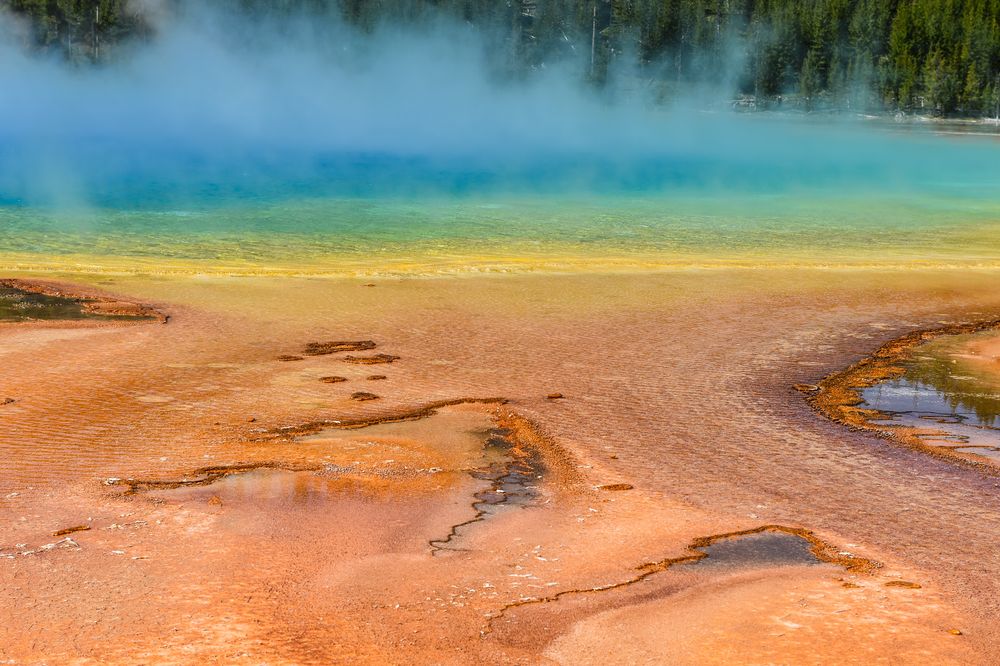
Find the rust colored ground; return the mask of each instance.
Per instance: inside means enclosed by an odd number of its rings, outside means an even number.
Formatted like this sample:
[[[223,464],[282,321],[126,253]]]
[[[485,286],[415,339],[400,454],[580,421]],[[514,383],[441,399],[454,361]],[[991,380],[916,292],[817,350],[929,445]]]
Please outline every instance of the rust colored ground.
[[[1000,637],[999,497],[995,477],[818,417],[792,384],[812,385],[910,333],[1000,317],[1000,274],[984,271],[719,270],[642,274],[379,280],[377,290],[352,280],[61,276],[96,297],[154,305],[170,322],[112,326],[0,326],[0,396],[13,399],[0,410],[0,663],[328,664],[333,663],[796,663],[993,663]],[[822,566],[682,567],[714,540],[783,530],[808,540]],[[505,488],[482,473],[504,455],[488,446],[491,430],[513,438],[517,461],[541,459],[530,502],[502,506],[476,521],[479,499]],[[349,351],[325,341],[377,341],[377,351],[393,356],[374,402],[350,400],[373,368],[344,362]],[[308,348],[326,352],[285,363],[276,358]]]

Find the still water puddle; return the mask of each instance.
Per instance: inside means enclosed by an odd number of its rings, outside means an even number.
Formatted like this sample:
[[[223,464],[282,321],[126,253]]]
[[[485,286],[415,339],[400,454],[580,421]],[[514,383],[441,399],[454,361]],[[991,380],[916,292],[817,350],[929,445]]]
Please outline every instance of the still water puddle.
[[[427,540],[433,552],[463,549],[456,544],[472,526],[507,508],[532,506],[538,498],[540,481],[545,471],[539,451],[519,444],[509,429],[495,427],[490,413],[477,406],[446,407],[428,417],[375,424],[357,428],[329,427],[291,441],[296,454],[311,462],[287,468],[277,463],[203,468],[178,479],[114,481],[159,501],[173,503],[197,502],[253,511],[261,515],[278,516],[322,506],[328,512],[333,504],[358,507],[376,501],[415,501],[420,497],[452,497],[450,493],[467,493],[470,512],[463,520]]]
[[[879,410],[885,416],[878,421],[927,431],[921,437],[929,444],[963,453],[972,453],[1000,463],[1000,366],[990,353],[998,337],[995,331],[940,339],[926,344],[904,365],[905,374],[901,377],[862,390],[863,408]]]
[[[740,568],[748,567],[759,568],[781,566],[817,565],[822,563],[812,551],[812,546],[807,540],[795,534],[780,532],[763,532],[718,541],[701,549],[708,555],[695,564],[699,567]]]

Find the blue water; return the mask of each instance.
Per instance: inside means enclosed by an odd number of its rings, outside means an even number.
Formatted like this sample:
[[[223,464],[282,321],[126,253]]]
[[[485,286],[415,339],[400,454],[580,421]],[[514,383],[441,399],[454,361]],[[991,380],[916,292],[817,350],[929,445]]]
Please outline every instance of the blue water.
[[[478,153],[474,150],[359,152],[253,145],[220,139],[198,143],[145,135],[72,137],[42,145],[0,133],[0,266],[7,268],[72,268],[78,270],[179,270],[256,272],[264,270],[345,273],[392,271],[424,272],[489,269],[512,270],[591,265],[617,268],[689,265],[1000,265],[1000,144],[990,137],[947,138],[836,125],[728,117],[693,123],[690,137],[673,124],[665,136],[651,136],[646,146],[631,136],[627,145],[540,146],[520,145]]]

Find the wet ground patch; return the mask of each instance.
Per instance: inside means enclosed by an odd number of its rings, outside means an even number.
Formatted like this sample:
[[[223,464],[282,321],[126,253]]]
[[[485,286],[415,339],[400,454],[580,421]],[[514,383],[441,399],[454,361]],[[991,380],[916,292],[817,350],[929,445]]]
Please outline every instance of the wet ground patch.
[[[109,478],[104,483],[128,495],[143,495],[153,500],[176,502],[194,501],[222,505],[249,503],[259,507],[270,506],[279,511],[294,504],[297,498],[310,501],[328,500],[335,494],[344,499],[368,492],[411,493],[469,493],[472,517],[444,529],[438,537],[427,536],[432,555],[447,550],[464,550],[457,543],[469,527],[507,509],[533,505],[541,493],[540,485],[547,470],[542,450],[534,438],[520,436],[526,425],[500,426],[504,417],[482,406],[503,403],[501,399],[461,399],[354,421],[334,421],[304,425],[291,431],[279,430],[266,444],[271,455],[287,454],[285,459],[203,467],[172,478]]]
[[[146,317],[138,316],[105,314],[88,310],[87,301],[68,297],[47,295],[0,284],[0,321],[12,321],[16,322],[33,321],[83,320],[88,319],[104,320],[127,319],[141,320]]]
[[[217,506],[240,505],[266,511],[268,507],[293,507],[305,508],[333,500],[349,491],[350,486],[340,474],[341,470],[333,468],[301,469],[297,470],[271,467],[263,467],[244,472],[220,477],[208,484],[190,484],[154,490],[149,495],[154,499],[162,499],[174,502],[202,502]]]
[[[486,451],[501,458],[488,465],[468,472],[474,479],[490,482],[490,486],[476,493],[471,506],[476,513],[471,519],[452,526],[448,534],[441,538],[429,541],[433,554],[446,550],[460,550],[455,544],[463,530],[469,526],[481,522],[505,508],[530,505],[539,495],[538,485],[546,472],[540,452],[517,441],[512,430],[507,428],[493,428],[488,431],[485,446]]]
[[[89,320],[108,321],[138,321],[156,319],[165,322],[167,318],[148,306],[111,297],[77,293],[65,288],[45,283],[38,283],[22,280],[9,279],[0,281],[0,322],[61,321]]]

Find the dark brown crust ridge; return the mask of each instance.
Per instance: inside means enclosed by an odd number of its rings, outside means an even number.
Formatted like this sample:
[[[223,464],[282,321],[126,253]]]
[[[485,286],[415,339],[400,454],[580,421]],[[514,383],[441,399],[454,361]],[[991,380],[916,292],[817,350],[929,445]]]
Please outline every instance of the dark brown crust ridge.
[[[390,364],[397,360],[399,360],[401,357],[394,355],[381,353],[369,356],[347,356],[342,359],[346,362],[353,364],[365,365]]]
[[[326,419],[270,430],[267,434],[273,436],[293,436],[307,434],[314,434],[325,429],[358,429],[382,423],[393,423],[421,419],[434,415],[440,408],[464,404],[494,404],[501,405],[506,403],[507,399],[499,397],[476,398],[466,397],[432,402],[422,406],[406,409],[391,411],[369,417],[350,419]]]
[[[376,348],[376,343],[371,340],[363,340],[361,341],[342,341],[308,342],[303,350],[302,354],[308,356],[316,356],[327,355],[342,352],[364,351]]]
[[[226,477],[261,470],[269,470],[295,472],[320,471],[323,465],[307,465],[301,466],[291,465],[280,462],[264,461],[265,462],[246,463],[205,467],[194,470],[182,478],[176,479],[109,479],[104,482],[107,486],[124,487],[126,495],[133,495],[143,492],[154,490],[165,490],[186,487],[210,485]]]

